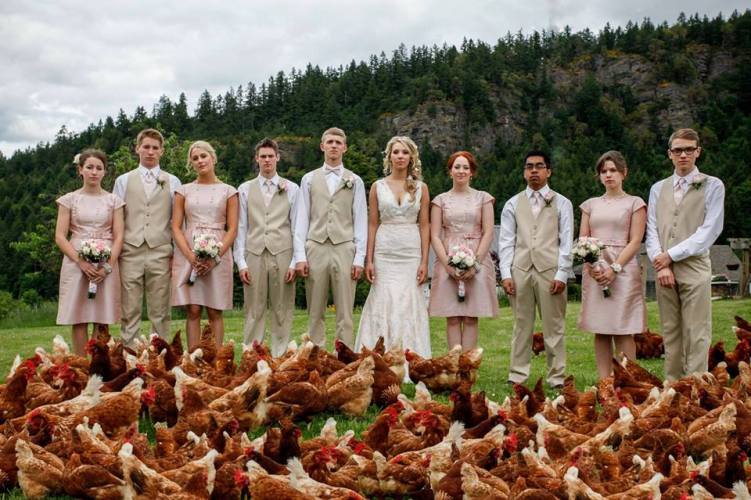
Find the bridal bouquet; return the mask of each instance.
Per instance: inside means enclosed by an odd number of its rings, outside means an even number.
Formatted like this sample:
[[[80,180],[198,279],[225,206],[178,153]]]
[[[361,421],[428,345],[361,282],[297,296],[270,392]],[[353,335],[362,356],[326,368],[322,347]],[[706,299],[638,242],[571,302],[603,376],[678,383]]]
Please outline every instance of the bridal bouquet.
[[[212,259],[218,262],[220,251],[223,245],[216,237],[210,234],[199,234],[194,236],[193,252],[199,260]],[[188,285],[191,286],[196,282],[198,275],[196,269],[192,268],[188,281]]]
[[[110,258],[111,254],[111,249],[103,240],[95,239],[87,239],[82,241],[79,251],[79,257],[92,264],[97,268],[98,268]],[[89,280],[88,291],[88,298],[93,300],[96,296],[97,290],[97,284]]]
[[[450,248],[450,252],[448,256],[448,262],[449,266],[457,268],[460,272],[460,274],[471,268],[477,269],[478,265],[473,251],[468,247],[464,245],[455,245]],[[465,283],[461,279],[458,283],[458,290],[457,294],[459,303],[465,301]]]
[[[604,246],[597,238],[587,237],[581,237],[575,241],[572,251],[574,259],[577,263],[589,263],[595,266],[600,266],[607,267],[607,263],[604,262],[601,257]],[[602,289],[603,294],[606,298],[611,296],[609,288],[605,285]]]

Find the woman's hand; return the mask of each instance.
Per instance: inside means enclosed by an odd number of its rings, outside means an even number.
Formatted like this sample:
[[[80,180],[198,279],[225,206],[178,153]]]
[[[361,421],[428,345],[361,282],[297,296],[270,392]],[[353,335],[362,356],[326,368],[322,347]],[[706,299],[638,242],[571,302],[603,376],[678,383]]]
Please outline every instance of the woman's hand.
[[[455,280],[460,280],[461,271],[458,269],[452,266],[447,265],[445,266],[444,266],[449,277],[450,277]]]
[[[82,272],[90,281],[95,282],[99,277],[96,266],[89,262],[84,259],[80,258],[77,263]]]
[[[460,276],[461,281],[468,281],[474,278],[477,273],[477,271],[475,267],[471,267],[470,269],[464,270]]]
[[[198,259],[196,269],[199,276],[203,276],[207,274],[214,268],[219,264],[213,259]]]
[[[616,275],[612,268],[608,267],[603,270],[598,270],[597,275],[593,276],[596,280],[600,286],[607,286],[611,284],[614,280]]]
[[[583,265],[584,269],[585,272],[592,278],[596,280],[596,274],[600,271],[586,261]]]
[[[428,275],[428,267],[427,263],[421,263],[419,267],[418,268],[417,275],[416,277],[418,285],[422,285],[427,279]]]
[[[365,270],[365,277],[367,281],[371,284],[373,284],[375,279],[375,268],[374,263],[371,261],[366,263]]]

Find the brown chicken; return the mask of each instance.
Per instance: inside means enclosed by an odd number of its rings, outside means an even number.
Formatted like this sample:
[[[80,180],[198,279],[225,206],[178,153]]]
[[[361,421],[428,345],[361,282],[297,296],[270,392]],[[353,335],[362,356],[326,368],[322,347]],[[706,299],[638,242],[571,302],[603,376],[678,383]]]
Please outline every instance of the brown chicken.
[[[266,438],[264,443],[263,454],[280,464],[286,464],[290,458],[301,456],[300,442],[301,432],[299,427],[294,424],[290,418],[285,418],[280,421],[280,428],[275,428],[271,427],[266,430]]]
[[[413,351],[405,350],[405,356],[408,362],[410,379],[416,383],[422,381],[432,391],[436,391],[453,390],[459,381],[459,362],[462,352],[461,346],[457,345],[452,348],[446,355],[430,359],[423,358]]]
[[[18,482],[26,497],[38,498],[62,492],[64,464],[58,457],[42,448],[20,439],[15,442],[17,474]]]
[[[25,363],[18,367],[5,384],[0,393],[0,424],[8,420],[20,417],[25,414],[24,396],[29,380],[34,377],[36,368],[32,365]]]
[[[290,486],[288,477],[275,475],[270,475],[261,467],[256,463],[252,461],[248,463],[248,470],[247,474],[240,470],[236,472],[235,479],[239,489],[249,492],[250,496],[253,500],[314,500],[316,497],[303,492],[291,486]]]
[[[62,482],[65,493],[71,496],[101,499],[115,499],[122,498],[123,493],[122,488],[125,484],[123,480],[112,473],[102,465],[82,463],[80,454],[74,453],[65,465]]]
[[[323,498],[341,500],[364,500],[364,497],[350,489],[342,487],[337,487],[322,483],[311,478],[305,471],[299,459],[291,459],[287,465],[290,471],[289,480],[290,486],[298,490],[315,498]]]
[[[314,370],[310,374],[307,381],[294,382],[283,387],[277,392],[266,398],[266,402],[270,403],[269,415],[272,420],[278,419],[285,415],[289,415],[293,418],[305,418],[324,411],[328,405],[328,395],[325,382],[321,377],[318,371]]]
[[[362,416],[370,404],[373,394],[374,372],[375,363],[372,355],[359,361],[355,372],[349,376],[337,377],[339,373],[344,372],[347,368],[332,374],[326,382],[326,387],[328,395],[329,407],[333,409],[338,409],[349,416]]]

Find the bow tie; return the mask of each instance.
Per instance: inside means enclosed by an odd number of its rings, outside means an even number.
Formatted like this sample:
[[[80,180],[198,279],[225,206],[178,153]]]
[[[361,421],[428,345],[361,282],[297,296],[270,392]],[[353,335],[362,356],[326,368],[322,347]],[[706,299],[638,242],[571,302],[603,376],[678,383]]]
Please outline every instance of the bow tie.
[[[339,168],[333,168],[327,167],[325,168],[326,174],[334,174],[338,176],[341,176],[341,169]]]

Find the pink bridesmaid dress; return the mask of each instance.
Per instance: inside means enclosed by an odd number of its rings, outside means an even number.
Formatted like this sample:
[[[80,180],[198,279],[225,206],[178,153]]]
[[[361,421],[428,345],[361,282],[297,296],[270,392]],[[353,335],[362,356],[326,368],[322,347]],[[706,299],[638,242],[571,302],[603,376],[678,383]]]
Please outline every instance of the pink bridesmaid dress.
[[[106,276],[103,282],[98,284],[95,298],[89,300],[88,295],[89,280],[83,273],[77,263],[64,256],[60,273],[57,324],[66,325],[85,323],[116,324],[121,320],[120,284],[119,269],[116,262],[112,267],[112,273]],[[124,201],[112,193],[105,193],[98,195],[89,195],[77,190],[66,194],[56,200],[57,204],[70,210],[70,243],[78,251],[83,240],[90,239],[104,240],[111,248],[113,239],[112,230],[114,211],[125,205]]]
[[[584,268],[582,275],[582,303],[578,324],[579,330],[608,335],[626,335],[640,333],[647,329],[646,310],[642,286],[641,268],[635,255],[624,267],[609,286],[611,296],[606,298],[601,288]],[[639,197],[629,195],[618,199],[610,199],[603,196],[589,199],[580,205],[582,212],[589,214],[589,220],[591,236],[598,239],[606,245],[603,252],[603,260],[611,265],[628,243],[632,214],[646,206],[645,202]]]
[[[179,249],[174,252],[172,272],[172,306],[180,306],[191,304],[200,305],[219,310],[228,310],[233,308],[233,282],[232,253],[231,248],[221,257],[221,262],[205,275],[198,277],[192,286],[187,285],[192,266]],[[185,220],[183,233],[190,248],[192,249],[194,235],[211,234],[219,241],[224,237],[227,218],[227,201],[238,193],[235,188],[224,183],[202,184],[194,182],[178,187],[176,192],[185,197]]]
[[[457,316],[480,317],[495,317],[498,312],[495,272],[489,252],[480,264],[480,268],[474,278],[465,282],[465,301],[461,302],[457,299],[458,282],[448,275],[445,268],[436,260],[433,267],[430,292],[429,315],[435,317],[452,317]],[[430,202],[442,208],[442,231],[441,240],[448,255],[452,245],[463,244],[477,252],[482,235],[482,205],[495,202],[494,198],[486,192],[472,189],[469,196],[457,196],[449,192],[442,193]]]

